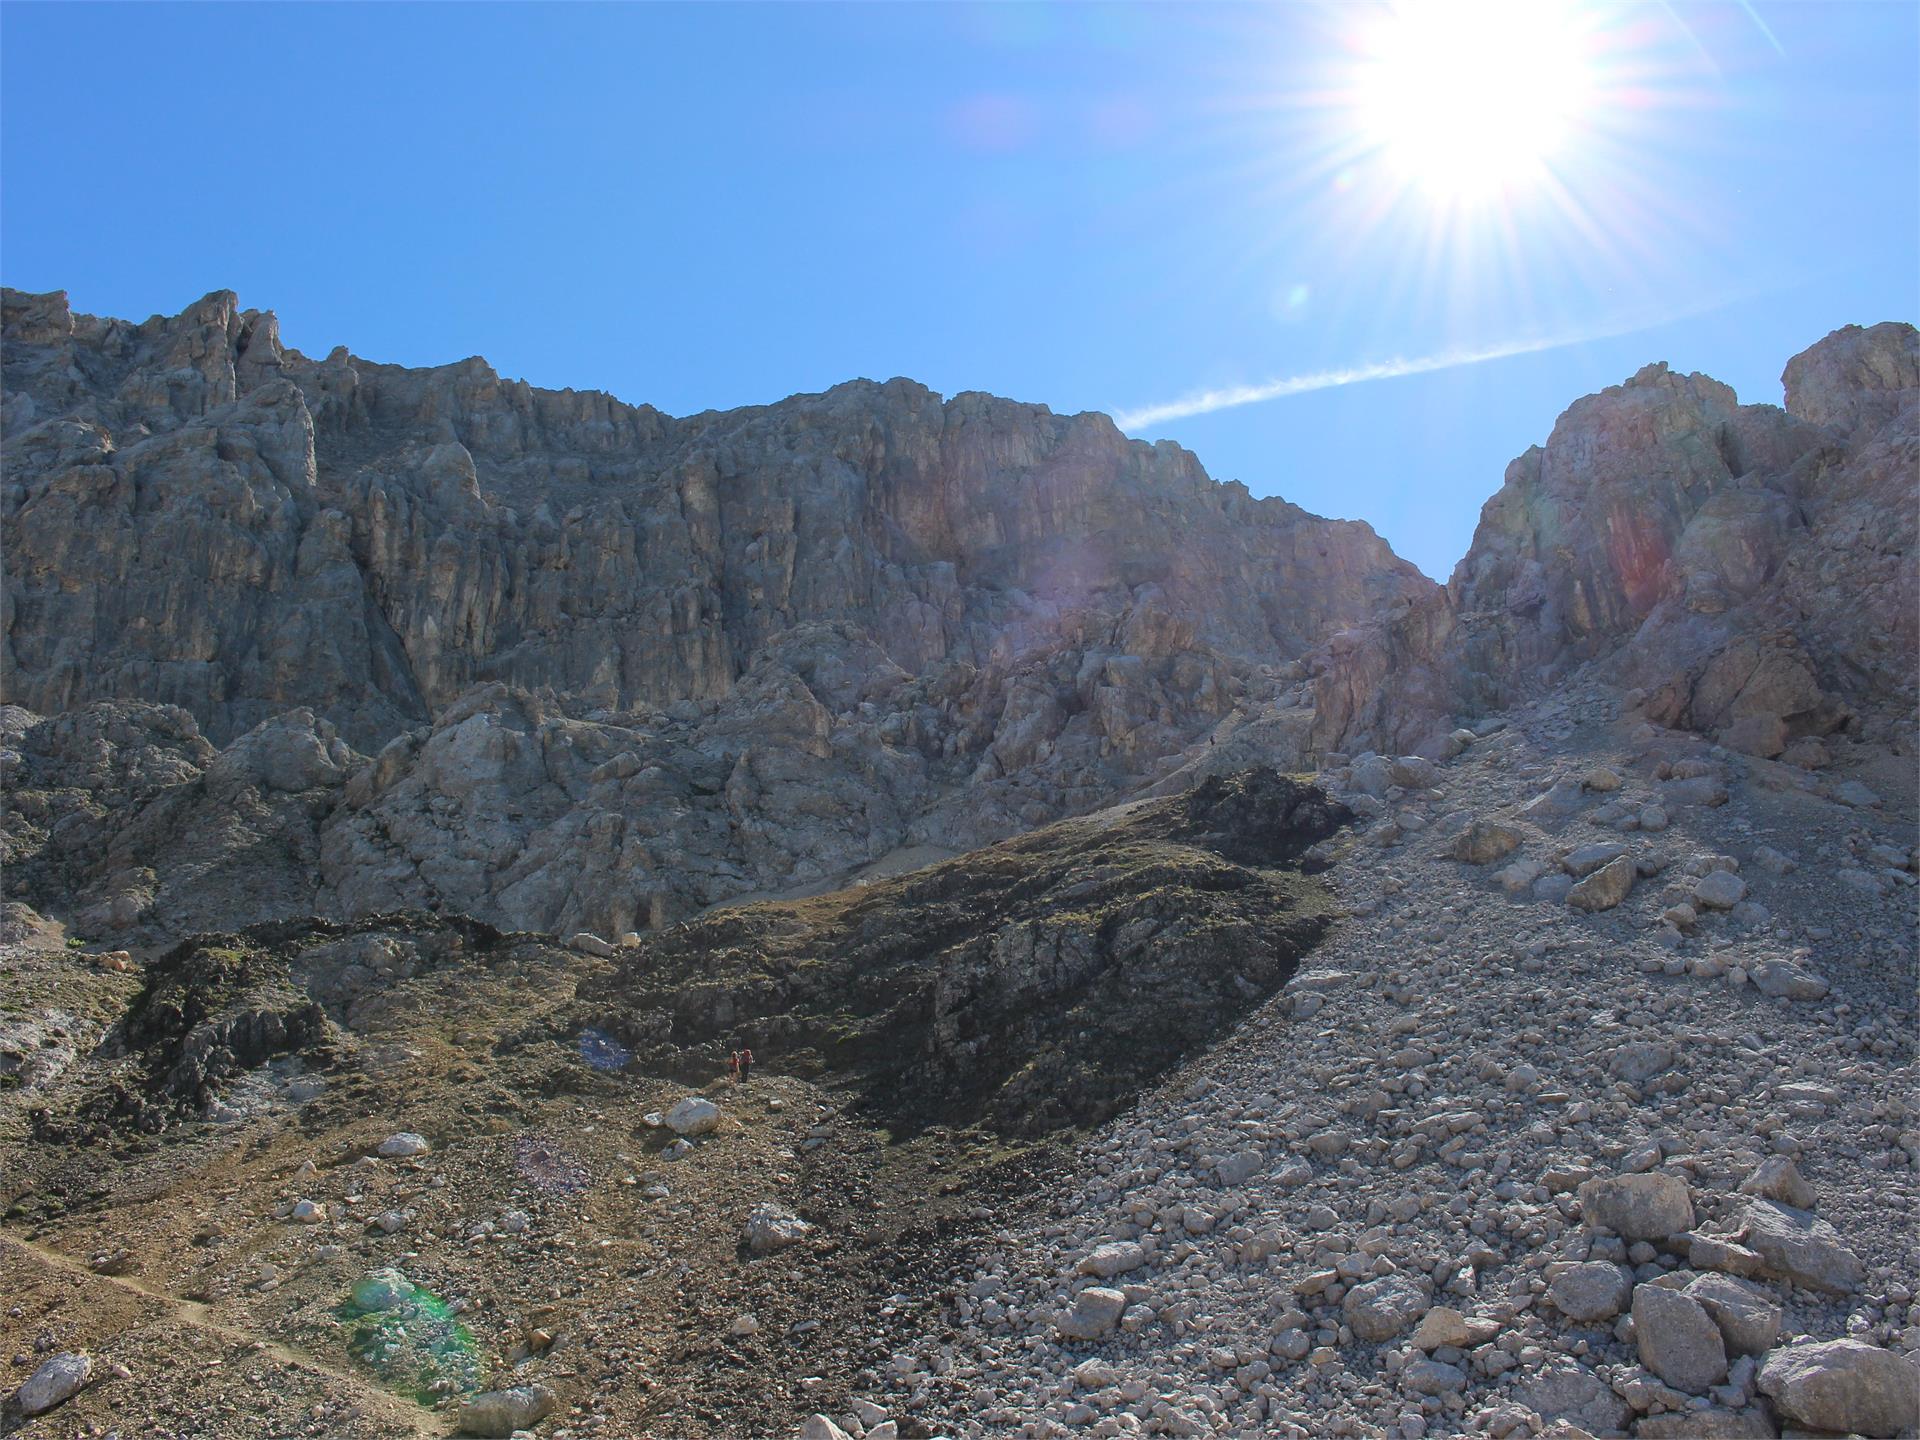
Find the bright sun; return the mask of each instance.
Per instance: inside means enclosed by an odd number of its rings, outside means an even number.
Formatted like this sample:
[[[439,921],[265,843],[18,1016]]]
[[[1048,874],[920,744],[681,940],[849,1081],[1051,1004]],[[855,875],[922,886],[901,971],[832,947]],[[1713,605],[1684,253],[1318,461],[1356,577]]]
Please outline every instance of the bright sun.
[[[1591,101],[1592,77],[1583,37],[1570,7],[1548,0],[1421,0],[1396,7],[1360,36],[1363,49],[1356,89],[1364,144],[1401,172],[1401,178],[1441,200],[1467,199],[1538,182],[1568,142]]]

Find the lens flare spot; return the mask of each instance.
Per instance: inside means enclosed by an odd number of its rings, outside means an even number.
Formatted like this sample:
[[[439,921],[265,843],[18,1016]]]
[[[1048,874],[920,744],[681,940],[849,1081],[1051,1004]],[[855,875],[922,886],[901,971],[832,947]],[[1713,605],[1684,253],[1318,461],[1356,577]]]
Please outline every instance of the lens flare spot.
[[[595,1070],[618,1072],[631,1060],[631,1051],[620,1043],[608,1032],[597,1027],[587,1027],[580,1032],[577,1038],[578,1051],[584,1061]]]
[[[393,1389],[423,1403],[478,1390],[482,1376],[481,1358],[473,1336],[440,1297],[415,1283],[397,1268],[380,1268],[363,1276],[334,1314],[344,1329],[348,1350]]]

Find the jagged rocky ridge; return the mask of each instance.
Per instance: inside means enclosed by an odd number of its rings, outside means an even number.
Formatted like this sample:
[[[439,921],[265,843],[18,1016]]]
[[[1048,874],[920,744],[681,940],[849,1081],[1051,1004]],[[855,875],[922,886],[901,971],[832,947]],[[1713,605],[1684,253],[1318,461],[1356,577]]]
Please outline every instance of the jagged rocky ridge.
[[[1577,402],[1560,417],[1549,440],[1511,463],[1444,595],[1423,597],[1334,645],[1341,721],[1321,720],[1322,732],[1415,747],[1428,738],[1434,701],[1474,715],[1538,694],[1590,662],[1598,677],[1639,690],[1655,723],[1710,734],[1737,749],[1769,758],[1839,729],[1910,735],[1920,637],[1920,571],[1916,571],[1916,474],[1920,472],[1920,338],[1910,324],[1841,328],[1786,365],[1785,406],[1740,405],[1729,386],[1651,364],[1623,384]]]
[[[1788,366],[1788,408],[1738,405],[1724,385],[1655,367],[1568,410],[1546,445],[1515,462],[1448,588],[1422,578],[1369,530],[1212,482],[1184,449],[1127,441],[1106,418],[864,380],[764,407],[677,419],[607,397],[505,383],[479,360],[419,371],[282,348],[273,318],[222,293],[140,325],[72,314],[63,295],[5,294],[4,628],[6,843],[14,886],[87,924],[180,933],[300,913],[352,915],[426,907],[531,930],[646,930],[740,897],[798,893],[952,854],[1134,794],[1259,762],[1299,767],[1334,750],[1444,751],[1454,726],[1593,662],[1642,690],[1648,718],[1814,765],[1831,730],[1910,724],[1915,634],[1912,485],[1920,372],[1912,326],[1840,330]]]

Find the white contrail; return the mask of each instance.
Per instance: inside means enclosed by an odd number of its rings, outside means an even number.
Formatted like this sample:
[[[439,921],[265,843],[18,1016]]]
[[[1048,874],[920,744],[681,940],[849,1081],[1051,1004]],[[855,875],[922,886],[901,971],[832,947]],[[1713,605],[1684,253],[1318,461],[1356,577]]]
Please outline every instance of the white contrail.
[[[1516,340],[1478,348],[1461,348],[1413,358],[1398,357],[1378,362],[1196,393],[1178,400],[1115,413],[1113,419],[1122,430],[1129,432],[1158,423],[1332,387],[1404,377],[1529,354],[1617,336],[1667,323],[1671,316],[1659,321],[1543,338]]]
[[[1474,349],[1457,349],[1414,358],[1400,357],[1373,363],[1196,393],[1177,400],[1114,414],[1115,423],[1126,432],[1158,423],[1337,386],[1403,377],[1548,350],[1601,337],[1588,333],[1575,335],[1515,341]]]

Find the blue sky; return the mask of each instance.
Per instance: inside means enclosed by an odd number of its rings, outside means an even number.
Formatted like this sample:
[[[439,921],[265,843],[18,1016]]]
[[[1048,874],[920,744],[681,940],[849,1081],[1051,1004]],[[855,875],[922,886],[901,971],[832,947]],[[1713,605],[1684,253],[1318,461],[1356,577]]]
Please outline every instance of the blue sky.
[[[1573,400],[1657,359],[1726,379],[1745,399],[1777,401],[1784,360],[1837,325],[1920,314],[1920,6],[1904,3],[1690,4],[1574,5],[1552,52],[1501,54],[1498,83],[1449,69],[1447,44],[1411,46],[1422,72],[1394,83],[1446,118],[1463,105],[1530,146],[1559,95],[1578,93],[1548,155],[1531,156],[1492,190],[1434,190],[1406,147],[1438,131],[1417,123],[1381,139],[1379,57],[1409,21],[1361,6],[708,6],[6,5],[0,12],[0,279],[22,289],[66,288],[80,309],[143,319],[223,287],[280,314],[284,339],[315,355],[343,342],[370,359],[424,365],[482,353],[504,373],[544,385],[603,389],[677,413],[772,400],[858,376],[910,375],[945,393],[980,388],[1069,411],[1152,412],[1207,391],[1537,345],[1552,348],[1139,423],[1134,433],[1188,444],[1214,473],[1327,514],[1365,518],[1429,573],[1445,578],[1504,469]]]

